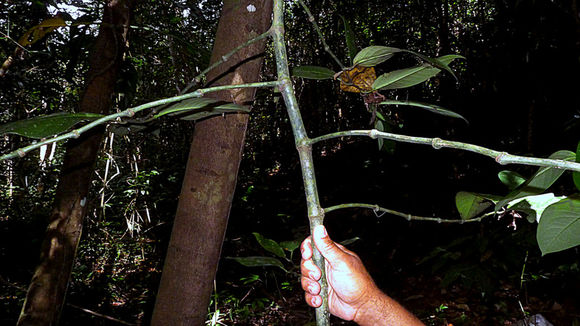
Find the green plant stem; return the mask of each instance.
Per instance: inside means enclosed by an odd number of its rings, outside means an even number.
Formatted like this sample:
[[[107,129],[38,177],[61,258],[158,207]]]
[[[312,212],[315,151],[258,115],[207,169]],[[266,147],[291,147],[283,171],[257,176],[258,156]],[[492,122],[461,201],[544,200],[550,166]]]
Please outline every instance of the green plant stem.
[[[58,136],[37,142],[28,146],[20,148],[7,154],[0,156],[0,161],[18,157],[23,157],[29,152],[42,146],[63,140],[80,137],[81,134],[95,127],[115,120],[118,118],[132,117],[138,112],[161,105],[167,104],[191,98],[200,97],[207,93],[230,89],[241,88],[266,87],[276,87],[280,85],[280,81],[263,82],[234,85],[228,85],[212,87],[203,89],[199,89],[193,92],[182,95],[150,102],[114,114],[108,115],[87,124],[79,128]]]
[[[324,37],[314,17],[311,13],[309,9],[304,3],[302,0],[299,0],[300,5],[301,5],[308,16],[309,20],[312,24],[318,35],[323,45],[324,49],[337,63],[340,66],[341,70],[345,70],[345,67],[335,54],[330,50],[330,48],[326,42]]]
[[[190,89],[198,83],[199,83],[204,76],[211,70],[223,63],[227,61],[229,58],[240,50],[250,45],[267,37],[271,34],[270,30],[269,30],[261,34],[254,38],[249,40],[242,44],[238,46],[223,56],[217,61],[208,67],[195,77],[185,88],[180,91],[180,94],[186,93]]]
[[[321,141],[348,136],[366,136],[374,139],[379,138],[387,139],[400,142],[429,145],[436,149],[445,148],[443,147],[469,151],[493,158],[496,162],[502,165],[512,164],[516,164],[555,168],[576,171],[580,172],[580,163],[569,161],[553,159],[520,156],[498,151],[472,144],[454,141],[449,141],[438,138],[430,138],[410,136],[384,132],[374,129],[370,130],[352,130],[333,133],[310,139],[310,145]]]
[[[307,203],[308,215],[311,231],[317,226],[323,224],[324,213],[319,201],[312,157],[312,147],[309,141],[299,110],[289,72],[287,55],[284,37],[284,21],[283,17],[284,9],[284,0],[274,0],[274,8],[273,23],[271,28],[275,55],[278,75],[278,79],[280,82],[280,90],[285,103],[295,139],[295,143],[299,154],[306,197]],[[316,309],[316,318],[318,326],[326,326],[330,325],[328,307],[328,287],[325,274],[324,259],[315,247],[313,249],[313,257],[314,263],[322,270],[322,275],[319,281],[321,288],[322,305]]]
[[[421,221],[428,221],[432,222],[454,224],[452,223],[460,224],[469,223],[480,222],[486,217],[490,216],[495,215],[495,212],[490,212],[483,215],[477,218],[466,220],[458,219],[448,219],[433,217],[425,217],[404,213],[397,211],[381,207],[377,205],[368,204],[362,203],[347,203],[324,208],[324,212],[328,213],[336,210],[348,208],[366,208],[371,209],[378,215],[379,212],[393,215],[402,217],[410,221],[414,220]]]

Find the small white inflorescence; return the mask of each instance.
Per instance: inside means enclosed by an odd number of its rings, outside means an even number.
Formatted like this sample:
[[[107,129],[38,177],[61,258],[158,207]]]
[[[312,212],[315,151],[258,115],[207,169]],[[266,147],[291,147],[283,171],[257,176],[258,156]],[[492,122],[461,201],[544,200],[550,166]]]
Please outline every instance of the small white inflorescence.
[[[251,13],[255,12],[256,11],[256,7],[252,4],[249,4],[247,7],[247,11]]]

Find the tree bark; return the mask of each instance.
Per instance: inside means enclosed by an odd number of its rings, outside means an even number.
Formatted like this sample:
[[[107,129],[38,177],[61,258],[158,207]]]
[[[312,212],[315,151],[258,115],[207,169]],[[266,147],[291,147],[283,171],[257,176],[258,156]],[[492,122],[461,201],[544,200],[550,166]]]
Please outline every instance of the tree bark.
[[[248,119],[248,114],[232,114],[208,119],[196,124],[185,175],[152,319],[152,325],[203,325],[207,316],[207,311],[233,197]],[[225,1],[218,27],[211,62],[216,62],[235,47],[266,31],[270,25],[272,10],[272,0],[243,1]],[[248,83],[259,80],[262,58],[257,56],[265,50],[263,40],[245,48],[207,75],[211,86]],[[255,90],[242,89],[210,94],[214,98],[230,102],[247,103],[253,100]],[[255,13],[247,9],[249,5],[255,6]]]
[[[40,262],[35,271],[17,325],[56,325],[62,309],[81,232],[87,205],[87,197],[93,174],[95,163],[104,129],[95,129],[68,143],[61,173],[55,196],[55,201],[41,250]],[[125,47],[133,0],[111,0],[106,4],[99,32],[89,63],[89,67],[79,111],[106,114],[111,109],[114,88]]]

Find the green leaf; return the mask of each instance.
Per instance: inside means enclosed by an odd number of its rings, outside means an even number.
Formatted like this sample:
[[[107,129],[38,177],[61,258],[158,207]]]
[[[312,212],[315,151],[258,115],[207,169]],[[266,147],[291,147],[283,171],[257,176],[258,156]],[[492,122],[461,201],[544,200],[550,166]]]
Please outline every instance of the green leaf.
[[[396,89],[410,87],[422,83],[438,74],[441,70],[432,66],[431,64],[425,63],[418,66],[414,67],[397,70],[379,76],[374,82],[372,86],[374,90],[387,89]],[[463,56],[456,55],[445,55],[436,59],[443,64],[450,64],[454,59],[461,58]]]
[[[343,16],[339,15],[342,20],[344,27],[346,45],[347,45],[349,55],[351,64],[353,64],[353,60],[356,56],[357,50],[355,43],[355,38],[353,30],[350,25],[349,21]]]
[[[575,185],[578,190],[580,190],[580,172],[573,171],[573,180]],[[576,162],[579,163],[580,163],[580,142],[579,142],[577,147],[576,156]]]
[[[227,259],[231,259],[236,261],[242,265],[248,267],[267,267],[271,266],[278,267],[287,272],[283,265],[281,261],[277,259],[272,257],[258,256],[252,256],[248,257],[226,257]]]
[[[378,104],[383,105],[404,105],[422,108],[434,113],[450,117],[462,119],[467,123],[469,122],[461,115],[446,109],[440,106],[432,104],[414,101],[406,101],[390,100],[386,100]]]
[[[302,241],[302,239],[295,239],[297,240],[288,241],[284,241],[280,242],[280,246],[284,249],[290,252],[292,252],[297,249],[300,245]]]
[[[451,62],[447,62],[437,58],[432,58],[410,50],[403,50],[403,51],[414,55],[420,58],[428,63],[434,67],[449,72],[457,81],[457,78],[455,74],[451,68],[447,65]],[[460,55],[448,55],[450,56],[454,56],[454,59],[466,59],[466,58]]]
[[[383,122],[379,119],[377,119],[374,127],[379,131],[384,132],[385,130]],[[381,150],[384,144],[384,139],[382,138],[377,138],[379,152]]]
[[[80,122],[85,121],[92,121],[103,117],[103,115],[92,113],[57,113],[49,115],[45,115],[23,120],[16,121],[9,123],[0,126],[0,135],[7,134],[15,134],[26,137],[37,139],[47,138],[64,132],[68,130]]]
[[[525,178],[516,172],[508,170],[503,170],[498,173],[498,177],[502,183],[506,185],[508,189],[512,190],[516,188],[525,182],[526,180]]]
[[[497,201],[497,196],[491,195],[468,192],[461,191],[456,194],[455,201],[457,209],[460,215],[463,220],[468,220],[474,218],[483,212],[487,209],[493,206],[493,202]]]
[[[292,73],[293,76],[309,79],[314,79],[318,80],[331,79],[334,77],[335,73],[334,71],[325,67],[315,66],[311,66],[305,65],[307,66],[300,66],[293,68]]]
[[[353,65],[357,65],[365,67],[372,67],[377,65],[391,58],[394,53],[401,52],[402,50],[397,48],[382,46],[370,46],[363,49],[354,57],[353,61]]]
[[[543,212],[547,207],[565,198],[564,196],[557,197],[552,193],[546,193],[538,195],[529,196],[517,199],[509,203],[508,204],[508,209],[518,211],[527,214],[527,220],[531,223],[535,222],[535,221],[539,222]]]
[[[202,108],[214,103],[218,103],[218,100],[210,98],[205,98],[202,97],[198,98],[193,98],[182,101],[174,104],[163,110],[154,116],[157,118],[169,114],[173,115],[187,111]]]
[[[202,98],[192,98],[176,103],[158,113],[155,117],[156,118],[166,115],[175,116],[179,115],[182,120],[197,120],[211,116],[227,113],[242,112],[248,112],[250,111],[249,107],[240,105],[233,103],[225,103],[222,101],[210,98]],[[185,114],[190,111],[195,111],[191,114]]]
[[[543,255],[564,250],[570,248],[580,245],[580,194],[576,194],[551,205],[545,209],[542,215],[538,226],[536,235],[538,243]]]
[[[361,237],[352,237],[354,238],[347,239],[340,242],[341,245],[346,246],[351,244],[361,239],[359,238]]]
[[[540,194],[550,187],[566,170],[549,167],[541,167],[535,174],[519,187],[515,189],[502,199],[495,204],[495,211],[498,211],[502,207],[511,202],[519,198]],[[572,151],[562,150],[554,153],[549,156],[550,159],[556,159],[570,161],[574,161],[575,155]]]
[[[265,238],[260,234],[256,232],[251,233],[253,234],[260,245],[266,250],[282,258],[286,258],[286,256],[282,248],[276,241],[269,239]]]

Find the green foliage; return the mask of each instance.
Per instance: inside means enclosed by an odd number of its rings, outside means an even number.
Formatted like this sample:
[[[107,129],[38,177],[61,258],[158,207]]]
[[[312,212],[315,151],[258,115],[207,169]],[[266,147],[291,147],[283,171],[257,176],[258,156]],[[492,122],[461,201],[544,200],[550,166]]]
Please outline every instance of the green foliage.
[[[510,213],[514,219],[512,224],[515,228],[515,218],[521,217],[520,214],[525,214],[529,223],[538,222],[537,240],[543,254],[561,251],[579,245],[580,223],[580,214],[578,209],[579,201],[576,195],[568,196],[556,196],[552,193],[543,193],[557,181],[564,172],[563,170],[546,167],[542,167],[531,177],[527,180],[517,173],[505,170],[498,173],[498,178],[512,191],[506,196],[486,195],[467,192],[459,192],[456,196],[456,205],[462,219],[468,219],[475,218],[495,204],[495,212],[501,216]],[[575,153],[563,150],[551,154],[550,158],[570,161],[574,160]]]
[[[512,190],[518,187],[526,181],[525,177],[521,176],[519,173],[512,171],[507,170],[503,170],[498,173],[498,177],[503,184],[507,186],[509,190]]]
[[[424,82],[438,74],[441,70],[432,66],[430,63],[424,63],[418,66],[391,71],[391,72],[379,76],[373,84],[373,89],[378,90],[398,89],[410,87]],[[457,55],[445,55],[436,59],[443,64],[447,65],[456,59],[464,57]]]
[[[537,240],[543,256],[549,253],[557,252],[580,245],[580,213],[580,194],[576,194],[568,197],[548,206],[545,210],[539,222],[537,233]]]
[[[247,257],[228,257],[226,258],[234,260],[244,266],[249,267],[278,267],[286,272],[288,272],[284,267],[283,263],[278,259],[272,257],[256,256],[251,256]]]
[[[468,121],[461,115],[451,111],[443,108],[437,105],[426,103],[414,101],[409,101],[389,100],[385,100],[378,104],[383,105],[402,105],[422,108],[430,112],[450,117],[455,118],[461,119],[468,123]]]
[[[56,113],[48,115],[40,116],[25,120],[21,120],[5,124],[0,126],[0,135],[5,134],[15,134],[31,138],[40,139],[56,135],[64,132],[81,122],[95,120],[103,117],[103,115],[91,113]]]
[[[285,258],[286,256],[282,247],[282,246],[275,241],[274,240],[265,238],[260,234],[256,232],[252,233],[261,247],[281,258]]]
[[[186,120],[197,120],[219,114],[239,112],[250,112],[249,108],[244,106],[232,103],[224,103],[215,99],[209,98],[191,98],[172,105],[155,115],[155,119],[165,115],[176,116],[180,116],[181,119]],[[188,112],[195,110],[197,110],[192,114]]]
[[[541,167],[535,174],[519,187],[515,189],[505,197],[496,203],[495,207],[496,211],[508,203],[520,198],[526,197],[527,196],[539,194],[543,192],[555,183],[556,181],[565,171],[561,169],[546,167]],[[550,159],[559,159],[569,161],[575,160],[575,155],[572,151],[562,150],[554,153],[549,156]]]
[[[356,56],[357,52],[357,48],[355,44],[355,37],[354,32],[351,26],[349,21],[342,15],[339,15],[342,21],[344,28],[345,39],[351,64],[353,64],[353,61]]]
[[[457,209],[462,219],[466,220],[474,218],[478,216],[493,205],[493,202],[497,201],[498,196],[482,194],[467,192],[458,192],[455,197],[455,201]]]
[[[336,72],[324,67],[312,66],[305,66],[294,67],[292,71],[292,75],[297,77],[309,79],[321,80],[328,79],[332,79]]]
[[[228,257],[226,258],[231,259],[247,267],[272,267],[270,266],[278,267],[287,273],[292,272],[296,267],[292,262],[293,252],[299,247],[302,240],[301,239],[297,239],[290,241],[284,241],[279,243],[271,239],[265,238],[259,233],[253,232],[254,237],[260,246],[267,251],[277,256],[278,258],[263,256],[239,257]],[[283,262],[279,258],[280,258],[287,262],[292,264],[292,268],[289,270],[285,268]],[[289,251],[289,256],[287,256],[285,251]]]
[[[395,53],[403,51],[397,48],[382,46],[370,46],[363,49],[354,57],[353,61],[353,65],[357,65],[365,67],[373,67],[386,61],[392,57]]]
[[[580,172],[573,172],[573,180],[575,185],[578,190],[580,190]],[[576,162],[580,163],[580,142],[579,142],[577,147],[576,156]]]

